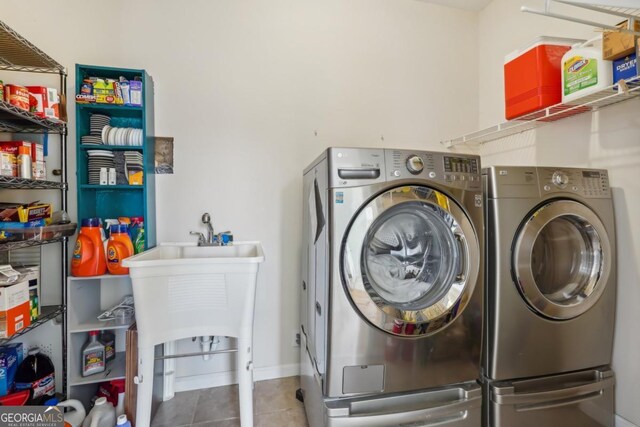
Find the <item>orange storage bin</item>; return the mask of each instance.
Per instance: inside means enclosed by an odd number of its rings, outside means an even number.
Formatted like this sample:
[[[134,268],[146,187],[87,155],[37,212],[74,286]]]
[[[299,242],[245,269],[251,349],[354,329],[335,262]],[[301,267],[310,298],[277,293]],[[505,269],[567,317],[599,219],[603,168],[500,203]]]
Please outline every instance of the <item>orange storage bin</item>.
[[[505,57],[504,73],[505,93],[505,115],[508,120],[517,118],[561,102],[562,95],[561,86],[561,58],[574,44],[583,42],[583,40],[547,37],[538,38],[524,48],[513,52]]]

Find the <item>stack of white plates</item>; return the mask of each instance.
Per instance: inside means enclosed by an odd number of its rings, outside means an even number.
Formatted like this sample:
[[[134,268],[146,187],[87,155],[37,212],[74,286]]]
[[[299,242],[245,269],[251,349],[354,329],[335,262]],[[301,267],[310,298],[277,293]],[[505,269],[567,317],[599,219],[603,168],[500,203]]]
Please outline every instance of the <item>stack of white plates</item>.
[[[142,146],[142,129],[113,127],[107,125],[102,130],[101,135],[103,144],[121,146]]]
[[[106,168],[115,168],[114,159],[114,153],[109,151],[101,150],[87,150],[88,160],[88,184],[93,185],[100,185],[100,168]]]
[[[101,114],[92,114],[90,117],[90,135],[100,136],[102,131],[104,127],[110,125],[111,118],[109,116]]]

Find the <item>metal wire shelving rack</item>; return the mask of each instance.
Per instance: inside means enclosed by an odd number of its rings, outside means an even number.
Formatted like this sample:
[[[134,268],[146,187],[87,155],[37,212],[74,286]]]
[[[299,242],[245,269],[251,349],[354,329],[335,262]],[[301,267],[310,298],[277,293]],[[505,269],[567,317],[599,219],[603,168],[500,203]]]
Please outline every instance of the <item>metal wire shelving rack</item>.
[[[67,126],[64,121],[42,118],[32,113],[20,109],[0,99],[0,132],[17,133],[56,134],[60,136],[60,168],[53,174],[60,176],[60,182],[40,181],[9,177],[0,177],[0,189],[25,189],[60,190],[61,210],[68,211],[67,154]],[[0,71],[25,72],[59,75],[60,89],[59,93],[61,106],[66,103],[67,69],[0,20]],[[67,330],[65,314],[67,301],[66,290],[66,278],[68,274],[68,237],[62,237],[49,240],[29,240],[0,243],[0,252],[55,243],[61,243],[61,305],[43,306],[39,318],[28,327],[7,338],[0,340],[0,344],[10,341],[56,318],[60,318],[62,326],[62,364],[63,390],[66,390],[67,372],[66,342]]]

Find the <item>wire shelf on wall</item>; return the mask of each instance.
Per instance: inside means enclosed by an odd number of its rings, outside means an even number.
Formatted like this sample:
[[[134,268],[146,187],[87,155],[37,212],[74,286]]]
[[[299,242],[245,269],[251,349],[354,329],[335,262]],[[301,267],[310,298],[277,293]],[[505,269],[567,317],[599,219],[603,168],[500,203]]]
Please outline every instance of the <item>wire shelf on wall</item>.
[[[443,145],[449,148],[462,144],[471,145],[479,145],[534,129],[559,120],[585,113],[595,111],[614,104],[639,97],[640,93],[640,75],[620,83],[610,86],[595,93],[581,98],[569,104],[558,104],[522,117],[518,119],[509,121],[453,139],[441,141]]]
[[[50,181],[38,180],[27,179],[8,176],[0,176],[0,188],[11,189],[67,189],[67,183]]]
[[[62,121],[45,118],[36,115],[30,112],[21,109],[7,102],[0,100],[0,132],[10,132],[14,133],[18,132],[33,133],[51,132],[61,134],[66,133],[66,123]]]
[[[12,29],[0,20],[0,70],[31,72],[61,74],[66,74],[65,68]]]
[[[19,337],[36,328],[61,315],[64,313],[64,307],[59,305],[54,306],[45,306],[41,307],[41,312],[40,316],[27,327],[17,332],[10,337],[0,339],[0,345],[5,344]]]

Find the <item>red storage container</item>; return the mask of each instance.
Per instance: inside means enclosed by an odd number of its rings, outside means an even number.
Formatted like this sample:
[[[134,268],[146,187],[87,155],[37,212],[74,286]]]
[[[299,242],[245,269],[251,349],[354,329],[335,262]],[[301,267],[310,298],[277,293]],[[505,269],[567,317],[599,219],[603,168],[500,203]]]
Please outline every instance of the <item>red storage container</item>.
[[[514,119],[561,102],[562,95],[561,90],[561,58],[574,44],[584,42],[583,40],[548,37],[543,36],[536,39],[525,48],[513,52],[505,57],[504,73],[505,91],[505,115],[508,120]]]

